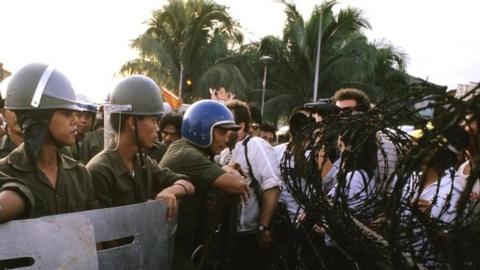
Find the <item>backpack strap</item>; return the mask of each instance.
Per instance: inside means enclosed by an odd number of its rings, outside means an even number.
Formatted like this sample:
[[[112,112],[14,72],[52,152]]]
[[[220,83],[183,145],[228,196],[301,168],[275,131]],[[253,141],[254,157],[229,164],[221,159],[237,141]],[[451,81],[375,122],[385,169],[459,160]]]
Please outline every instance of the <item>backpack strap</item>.
[[[253,136],[247,136],[242,143],[244,147],[244,150],[246,162],[247,163],[249,176],[251,181],[250,180],[250,185],[253,189],[258,199],[258,201],[261,205],[261,199],[260,201],[261,195],[261,190],[260,185],[258,181],[255,177],[253,173],[252,167],[248,157],[248,143],[252,137]]]

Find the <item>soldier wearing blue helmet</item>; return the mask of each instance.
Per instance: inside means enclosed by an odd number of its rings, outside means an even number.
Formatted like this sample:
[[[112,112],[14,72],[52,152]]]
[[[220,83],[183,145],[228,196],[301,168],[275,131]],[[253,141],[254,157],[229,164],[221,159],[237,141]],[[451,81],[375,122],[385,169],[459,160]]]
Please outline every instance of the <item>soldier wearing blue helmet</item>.
[[[217,190],[232,194],[239,194],[244,202],[248,199],[248,188],[244,179],[238,171],[229,166],[221,167],[213,161],[214,155],[218,155],[225,148],[228,141],[228,132],[235,132],[240,128],[235,123],[233,115],[225,105],[219,102],[211,100],[201,100],[191,105],[184,115],[182,125],[182,138],[172,143],[162,159],[160,166],[169,168],[178,173],[186,174],[195,186],[196,194],[184,199],[180,205],[173,263],[173,269],[194,269],[191,256],[197,246],[205,242],[205,226],[208,218],[206,212],[207,195],[211,192]]]

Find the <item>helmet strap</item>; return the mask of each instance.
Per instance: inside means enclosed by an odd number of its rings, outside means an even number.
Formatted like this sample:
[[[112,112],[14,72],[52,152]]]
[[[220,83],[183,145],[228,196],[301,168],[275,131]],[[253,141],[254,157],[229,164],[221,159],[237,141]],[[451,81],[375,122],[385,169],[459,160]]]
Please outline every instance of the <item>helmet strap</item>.
[[[142,168],[144,168],[145,162],[145,153],[143,153],[142,148],[140,143],[140,139],[138,134],[137,117],[138,116],[134,116],[134,124],[135,138],[138,150],[137,149],[137,154],[138,158],[140,161]]]

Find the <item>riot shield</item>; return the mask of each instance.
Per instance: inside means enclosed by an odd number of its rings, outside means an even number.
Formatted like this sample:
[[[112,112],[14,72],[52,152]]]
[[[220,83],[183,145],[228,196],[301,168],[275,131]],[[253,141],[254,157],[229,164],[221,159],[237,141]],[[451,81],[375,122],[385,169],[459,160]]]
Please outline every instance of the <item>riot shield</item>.
[[[18,268],[25,269],[74,269],[97,270],[98,266],[94,235],[94,230],[91,222],[88,217],[74,214],[69,214],[65,215],[60,215],[50,216],[34,219],[14,221],[0,225],[0,269],[14,269]]]
[[[98,255],[99,269],[117,270],[124,269],[170,269],[171,255],[172,257],[174,235],[176,227],[176,220],[167,221],[166,216],[166,204],[160,201],[153,201],[138,204],[105,209],[81,212],[92,221],[95,232],[95,238],[97,243],[102,243],[114,241],[121,244],[111,248],[103,249],[98,251]]]
[[[40,218],[8,222],[0,226],[0,270],[4,267],[11,269],[19,268],[28,270],[33,269],[77,269],[92,270],[103,269],[107,270],[138,269],[146,270],[155,269],[170,269],[176,228],[176,220],[166,221],[166,204],[161,201],[152,201],[133,205],[50,216]],[[115,243],[114,247],[105,245],[105,243]],[[97,247],[103,248],[97,251]]]

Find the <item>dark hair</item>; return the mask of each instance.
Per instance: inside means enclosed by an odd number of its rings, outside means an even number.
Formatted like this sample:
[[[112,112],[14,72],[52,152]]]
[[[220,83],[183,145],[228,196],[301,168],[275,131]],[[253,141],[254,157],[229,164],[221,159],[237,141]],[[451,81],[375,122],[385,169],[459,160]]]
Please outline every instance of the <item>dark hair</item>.
[[[260,110],[257,106],[252,103],[249,103],[248,106],[250,110],[251,120],[251,122],[259,123],[259,124],[263,122],[263,118]]]
[[[315,124],[315,120],[311,117],[306,115],[305,113],[298,111],[293,113],[292,114],[289,119],[289,131],[292,137],[294,137],[301,132],[301,130],[310,125],[311,125]]]
[[[251,119],[250,109],[246,103],[242,101],[234,99],[234,100],[229,101],[226,105],[232,112],[234,116],[236,124],[245,123],[245,132],[248,132],[250,127]]]
[[[368,111],[370,108],[370,100],[366,93],[358,89],[354,88],[342,88],[344,89],[337,90],[332,98],[332,100],[334,104],[338,101],[349,100],[355,100],[357,104],[356,109],[356,110],[364,112]]]
[[[161,131],[169,124],[173,125],[177,130],[180,134],[181,130],[182,120],[183,119],[181,114],[174,112],[170,112],[166,114],[161,118],[159,126],[160,131]]]
[[[116,113],[112,113],[110,116],[110,123],[113,130],[118,133],[124,130],[125,124],[127,120],[131,115],[128,115]],[[120,126],[120,130],[119,128]]]
[[[438,174],[442,175],[444,171],[456,165],[458,156],[456,152],[461,152],[465,150],[468,146],[469,140],[469,135],[464,129],[459,126],[455,126],[450,128],[443,133],[444,138],[436,139],[438,138],[432,139],[431,136],[425,138],[428,142],[425,143],[434,143],[435,145],[432,156],[429,161],[429,166],[433,168]]]
[[[13,110],[17,118],[17,122],[23,133],[25,133],[24,126],[24,124],[27,120],[32,119],[35,121],[43,121],[47,123],[50,121],[55,111],[54,109],[49,109],[45,110]]]
[[[373,177],[377,167],[377,147],[375,134],[369,134],[369,129],[355,129],[349,128],[340,135],[340,140],[344,143],[347,148],[342,154],[344,161],[345,171],[364,170],[370,178]]]
[[[139,120],[141,120],[145,118],[147,116],[137,115],[131,115],[115,113],[112,113],[110,116],[110,123],[112,127],[113,130],[118,133],[124,130],[125,124],[127,121],[129,117],[134,117]],[[119,127],[120,125],[120,129],[119,131]]]
[[[274,137],[273,137],[275,141],[276,137],[276,131],[277,131],[275,126],[273,124],[267,123],[262,123],[260,126],[260,131],[269,132],[273,133]]]

